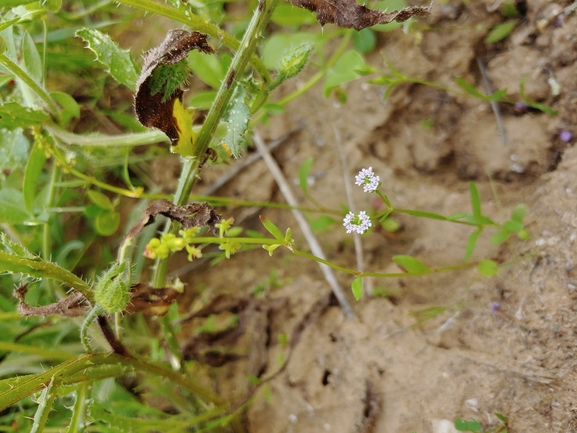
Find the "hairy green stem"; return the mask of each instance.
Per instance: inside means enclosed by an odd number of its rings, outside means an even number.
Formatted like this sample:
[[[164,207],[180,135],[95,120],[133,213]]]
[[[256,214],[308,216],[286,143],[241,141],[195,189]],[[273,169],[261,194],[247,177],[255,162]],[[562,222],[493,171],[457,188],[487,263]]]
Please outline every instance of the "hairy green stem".
[[[50,113],[55,117],[57,116],[59,111],[58,107],[50,95],[17,64],[4,54],[0,54],[0,64],[1,64],[29,87],[33,91],[34,91],[47,106]]]
[[[188,14],[184,14],[176,9],[150,0],[118,0],[118,2],[136,8],[158,15],[166,17],[190,26],[194,30],[205,33],[221,42],[229,48],[235,51],[239,50],[240,45],[238,40],[222,30],[218,27],[206,21],[190,12]],[[251,53],[250,56],[250,61],[255,69],[266,83],[270,82],[270,74],[262,61]]]
[[[77,134],[67,131],[60,127],[54,124],[49,124],[44,127],[52,134],[68,145],[73,145],[97,147],[131,147],[139,145],[144,145],[161,142],[169,142],[168,138],[161,130],[151,130],[140,133],[135,133],[123,134],[115,136],[103,135],[104,134],[83,135]]]

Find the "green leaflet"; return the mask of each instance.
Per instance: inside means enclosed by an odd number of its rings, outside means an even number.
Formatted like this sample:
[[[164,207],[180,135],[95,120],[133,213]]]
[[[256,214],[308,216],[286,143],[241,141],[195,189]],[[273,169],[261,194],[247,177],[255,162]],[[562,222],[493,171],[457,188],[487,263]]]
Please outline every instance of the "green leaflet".
[[[106,67],[106,71],[118,82],[134,90],[138,75],[134,62],[129,52],[120,48],[108,35],[97,30],[84,28],[76,31],[76,36],[80,37],[87,43],[87,47],[95,53],[98,61]]]

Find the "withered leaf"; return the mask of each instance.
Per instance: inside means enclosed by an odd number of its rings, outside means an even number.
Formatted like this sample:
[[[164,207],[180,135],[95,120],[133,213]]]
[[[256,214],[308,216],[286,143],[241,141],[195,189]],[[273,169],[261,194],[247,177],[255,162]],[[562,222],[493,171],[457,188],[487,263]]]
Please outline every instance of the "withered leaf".
[[[15,290],[13,294],[19,301],[19,312],[21,316],[38,316],[45,317],[51,315],[56,315],[64,317],[76,317],[86,314],[86,310],[87,302],[85,296],[78,292],[75,292],[55,303],[44,306],[36,307],[30,306],[24,299],[28,289],[26,284]]]
[[[218,230],[215,225],[220,222],[221,217],[208,203],[189,203],[182,206],[178,206],[165,199],[161,199],[151,203],[147,209],[143,211],[144,217],[126,234],[125,239],[134,237],[146,226],[152,223],[159,214],[178,222],[185,228],[208,226],[212,230],[214,234],[218,234]]]
[[[170,288],[154,288],[150,285],[145,283],[141,283],[131,286],[130,292],[131,298],[126,308],[126,312],[131,313],[141,312],[146,315],[153,316],[164,316],[172,304],[180,294],[178,291]]]
[[[152,92],[151,81],[154,70],[160,66],[174,65],[184,60],[190,51],[194,49],[206,53],[214,53],[213,49],[207,44],[207,36],[198,32],[190,32],[180,29],[169,31],[164,41],[157,47],[150,50],[145,53],[142,71],[136,85],[136,91],[134,99],[134,107],[137,118],[145,126],[158,128],[168,136],[173,146],[176,146],[179,138],[179,128],[176,120],[173,115],[174,105],[177,100],[182,101],[183,90],[177,87],[170,95],[166,95],[161,91]]]
[[[340,27],[349,28],[353,28],[359,30],[379,24],[386,24],[394,21],[403,22],[414,16],[425,16],[430,13],[431,5],[427,6],[411,6],[395,11],[389,13],[379,10],[372,10],[358,3],[354,0],[288,0],[292,5],[306,9],[312,12],[316,12],[317,21],[322,25],[329,23],[333,23]]]

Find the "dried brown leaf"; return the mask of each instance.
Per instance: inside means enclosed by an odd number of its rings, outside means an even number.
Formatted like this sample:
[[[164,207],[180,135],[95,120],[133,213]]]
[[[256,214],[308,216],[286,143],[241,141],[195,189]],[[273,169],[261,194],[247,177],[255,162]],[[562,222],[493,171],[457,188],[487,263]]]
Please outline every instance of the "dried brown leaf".
[[[354,0],[288,0],[292,5],[306,9],[312,12],[316,12],[317,21],[322,25],[329,23],[333,23],[340,27],[349,28],[353,28],[359,30],[379,24],[386,24],[394,21],[403,22],[414,16],[425,16],[430,13],[431,5],[427,6],[409,6],[397,11],[393,11],[389,13],[379,10],[372,10],[358,3]]]
[[[161,199],[151,203],[147,209],[143,211],[144,216],[127,234],[125,239],[135,237],[146,226],[152,223],[159,214],[179,223],[185,228],[208,226],[215,234],[218,234],[218,230],[215,225],[220,222],[221,217],[208,203],[189,203],[182,206],[178,206],[167,200]]]
[[[19,313],[23,316],[39,316],[44,317],[52,315],[56,315],[64,317],[75,317],[84,315],[86,312],[87,300],[81,293],[75,292],[55,303],[44,306],[36,307],[30,306],[24,299],[28,289],[26,284],[15,290],[13,294],[19,301]]]
[[[150,285],[145,283],[140,283],[132,286],[130,291],[131,299],[126,308],[126,312],[131,313],[141,312],[146,315],[153,316],[164,316],[172,304],[180,294],[178,291],[170,288],[154,288]]]
[[[161,91],[153,95],[150,88],[152,73],[158,66],[175,64],[185,59],[189,52],[194,49],[206,53],[214,53],[213,49],[206,43],[207,36],[198,32],[190,32],[180,29],[169,31],[164,41],[157,47],[150,50],[145,53],[142,72],[136,84],[136,91],[134,99],[134,107],[137,118],[143,125],[160,129],[169,137],[173,146],[177,144],[179,136],[179,130],[176,120],[173,115],[174,104],[177,99],[182,101],[183,89],[177,89],[167,99]]]

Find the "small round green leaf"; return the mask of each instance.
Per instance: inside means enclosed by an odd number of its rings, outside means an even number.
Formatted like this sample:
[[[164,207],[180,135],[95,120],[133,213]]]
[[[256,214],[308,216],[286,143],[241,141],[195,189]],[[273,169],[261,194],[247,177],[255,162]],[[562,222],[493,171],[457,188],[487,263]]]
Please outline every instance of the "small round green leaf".
[[[361,298],[363,289],[362,282],[362,278],[360,277],[356,277],[352,282],[351,286],[353,295],[357,301]]]
[[[479,262],[478,270],[481,275],[486,276],[492,276],[497,274],[499,268],[498,267],[497,263],[489,259],[484,259]]]

